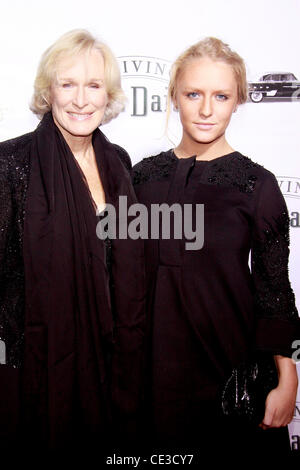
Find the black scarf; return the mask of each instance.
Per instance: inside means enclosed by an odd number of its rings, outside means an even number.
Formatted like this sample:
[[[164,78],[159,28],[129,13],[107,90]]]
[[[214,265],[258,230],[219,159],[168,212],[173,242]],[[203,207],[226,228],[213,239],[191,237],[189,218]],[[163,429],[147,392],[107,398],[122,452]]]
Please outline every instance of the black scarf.
[[[61,133],[55,125],[51,113],[47,113],[35,132],[31,150],[31,170],[25,212],[23,252],[24,252],[26,299],[25,326],[25,357],[23,379],[23,409],[24,423],[32,436],[42,444],[54,448],[73,442],[74,436],[97,437],[108,435],[111,413],[111,402],[109,390],[110,374],[107,362],[108,353],[113,343],[113,321],[109,288],[109,277],[105,260],[105,243],[96,236],[96,214],[87,186],[77,163]],[[116,322],[113,375],[113,395],[117,405],[126,412],[134,408],[139,386],[138,381],[126,384],[132,355],[140,351],[143,333],[143,256],[141,244],[130,240],[115,240],[113,244],[113,274],[115,294]],[[93,146],[107,201],[118,207],[118,195],[128,196],[128,205],[136,202],[128,174],[118,156],[115,148],[97,128],[93,135]],[[125,383],[125,393],[119,389],[120,377]]]

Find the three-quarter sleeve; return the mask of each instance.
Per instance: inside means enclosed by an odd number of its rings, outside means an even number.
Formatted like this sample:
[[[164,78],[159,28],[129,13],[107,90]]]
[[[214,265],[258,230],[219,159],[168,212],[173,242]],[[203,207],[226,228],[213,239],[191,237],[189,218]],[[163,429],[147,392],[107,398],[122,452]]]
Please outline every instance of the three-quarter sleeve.
[[[266,175],[259,188],[256,201],[252,236],[251,259],[251,268],[254,285],[254,299],[256,319],[256,349],[290,357],[293,351],[292,346],[293,341],[300,338],[299,316],[295,304],[295,297],[290,284],[288,271],[289,249],[289,217],[287,207],[275,177],[272,173],[266,171]]]

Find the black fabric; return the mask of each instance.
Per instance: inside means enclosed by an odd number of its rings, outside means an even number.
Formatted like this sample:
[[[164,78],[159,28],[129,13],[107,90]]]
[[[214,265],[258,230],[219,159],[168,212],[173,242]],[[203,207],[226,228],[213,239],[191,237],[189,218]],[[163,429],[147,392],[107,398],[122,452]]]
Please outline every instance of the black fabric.
[[[201,426],[202,435],[215,418],[215,429],[221,424],[221,392],[233,369],[249,358],[254,350],[267,355],[279,354],[288,355],[292,353],[292,340],[299,338],[299,320],[294,297],[288,278],[288,215],[286,206],[275,178],[271,173],[238,152],[234,152],[211,161],[196,161],[195,157],[178,159],[171,150],[141,161],[133,169],[133,179],[138,200],[150,209],[152,204],[172,203],[189,204],[204,204],[204,247],[195,251],[185,249],[186,238],[165,240],[145,240],[146,273],[148,290],[148,361],[146,383],[146,410],[151,437],[162,443],[167,442],[187,445],[196,439]],[[251,270],[248,262],[250,253],[252,261]]]
[[[22,365],[24,339],[24,306],[25,302],[24,271],[22,250],[25,203],[29,177],[29,158],[32,139],[32,134],[27,134],[18,138],[0,144],[0,339],[6,344],[6,364],[11,367],[18,368]]]
[[[24,355],[24,325],[25,287],[23,253],[23,232],[26,200],[29,180],[30,162],[30,152],[35,132],[32,132],[0,143],[0,340],[4,341],[6,348],[6,364],[11,367],[18,368],[22,366]],[[116,152],[116,159],[120,168],[123,164],[126,170],[131,171],[131,161],[126,151],[116,144],[111,144]],[[107,260],[110,266],[112,250],[110,240],[106,240],[107,250]]]
[[[20,440],[42,448],[61,449],[76,445],[82,446],[101,441],[100,453],[110,443],[112,426],[115,433],[126,426],[136,412],[140,392],[141,360],[144,314],[144,278],[142,241],[112,240],[107,245],[111,251],[111,280],[108,274],[105,243],[96,236],[96,227],[98,220],[90,193],[75,159],[49,113],[31,136],[29,186],[24,189],[25,209],[24,232],[22,238],[26,290],[25,313],[25,351],[21,351],[21,426],[19,430]],[[136,201],[127,170],[120,160],[120,148],[110,143],[98,128],[93,134],[93,146],[107,201],[118,209],[118,195],[126,196],[129,204]],[[110,283],[113,279],[113,289],[114,319],[112,313]],[[1,261],[8,262],[9,251]],[[4,306],[9,305],[7,296]],[[21,149],[13,149],[15,154]]]
[[[72,436],[75,428],[82,426],[87,434],[99,432],[106,428],[109,418],[109,403],[107,393],[106,349],[111,344],[113,325],[109,299],[108,279],[104,259],[104,244],[97,237],[95,231],[95,211],[91,201],[87,196],[87,189],[79,172],[73,156],[50,114],[45,117],[36,132],[31,151],[31,171],[25,211],[24,242],[23,248],[26,285],[25,361],[23,377],[25,424],[30,423],[30,429],[37,429],[39,439],[50,440],[50,445],[56,446],[57,440],[63,442],[66,436]],[[95,133],[94,146],[100,146],[100,154],[104,153],[100,133]]]

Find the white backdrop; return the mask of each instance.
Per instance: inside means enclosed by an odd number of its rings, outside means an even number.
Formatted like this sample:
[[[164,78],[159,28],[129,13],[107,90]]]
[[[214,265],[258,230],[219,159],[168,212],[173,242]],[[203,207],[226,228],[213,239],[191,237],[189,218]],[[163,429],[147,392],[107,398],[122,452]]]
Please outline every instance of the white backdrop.
[[[216,36],[229,43],[246,61],[249,80],[256,80],[263,74],[273,71],[284,71],[294,73],[300,80],[300,66],[298,48],[300,41],[300,0],[252,0],[248,2],[240,0],[164,0],[137,0],[117,1],[87,0],[83,1],[69,0],[33,1],[11,0],[1,4],[0,33],[0,141],[31,131],[36,127],[38,120],[29,110],[28,106],[32,93],[32,87],[39,58],[46,48],[62,34],[73,28],[86,28],[109,44],[119,61],[128,102],[126,111],[114,121],[104,126],[102,130],[113,141],[125,147],[130,154],[134,163],[144,157],[175,145],[164,136],[165,114],[165,97],[170,64],[183,49],[207,35]],[[300,215],[300,170],[299,166],[300,148],[299,128],[300,118],[300,101],[273,100],[256,104],[249,102],[239,108],[233,117],[227,136],[232,146],[273,172],[278,178],[293,221],[291,233],[290,277],[300,309],[300,274],[297,262],[300,258]],[[294,449],[300,449],[300,392],[298,398],[294,421],[290,426],[291,443]],[[173,114],[169,134],[175,144],[180,138],[177,116]]]

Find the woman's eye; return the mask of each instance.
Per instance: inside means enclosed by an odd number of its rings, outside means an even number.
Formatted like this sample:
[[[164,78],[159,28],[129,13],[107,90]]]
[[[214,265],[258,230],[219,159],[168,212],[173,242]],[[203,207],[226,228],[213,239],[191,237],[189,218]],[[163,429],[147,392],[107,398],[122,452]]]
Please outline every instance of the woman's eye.
[[[62,86],[64,88],[69,88],[73,85],[70,83],[63,83]]]
[[[96,89],[100,87],[99,84],[93,83],[89,85],[91,86],[89,87]]]
[[[223,94],[219,94],[215,96],[217,97],[216,98],[221,101],[226,101],[228,98],[229,97]]]
[[[188,97],[192,99],[198,98],[199,97],[199,93],[195,92],[191,92],[187,94]]]

